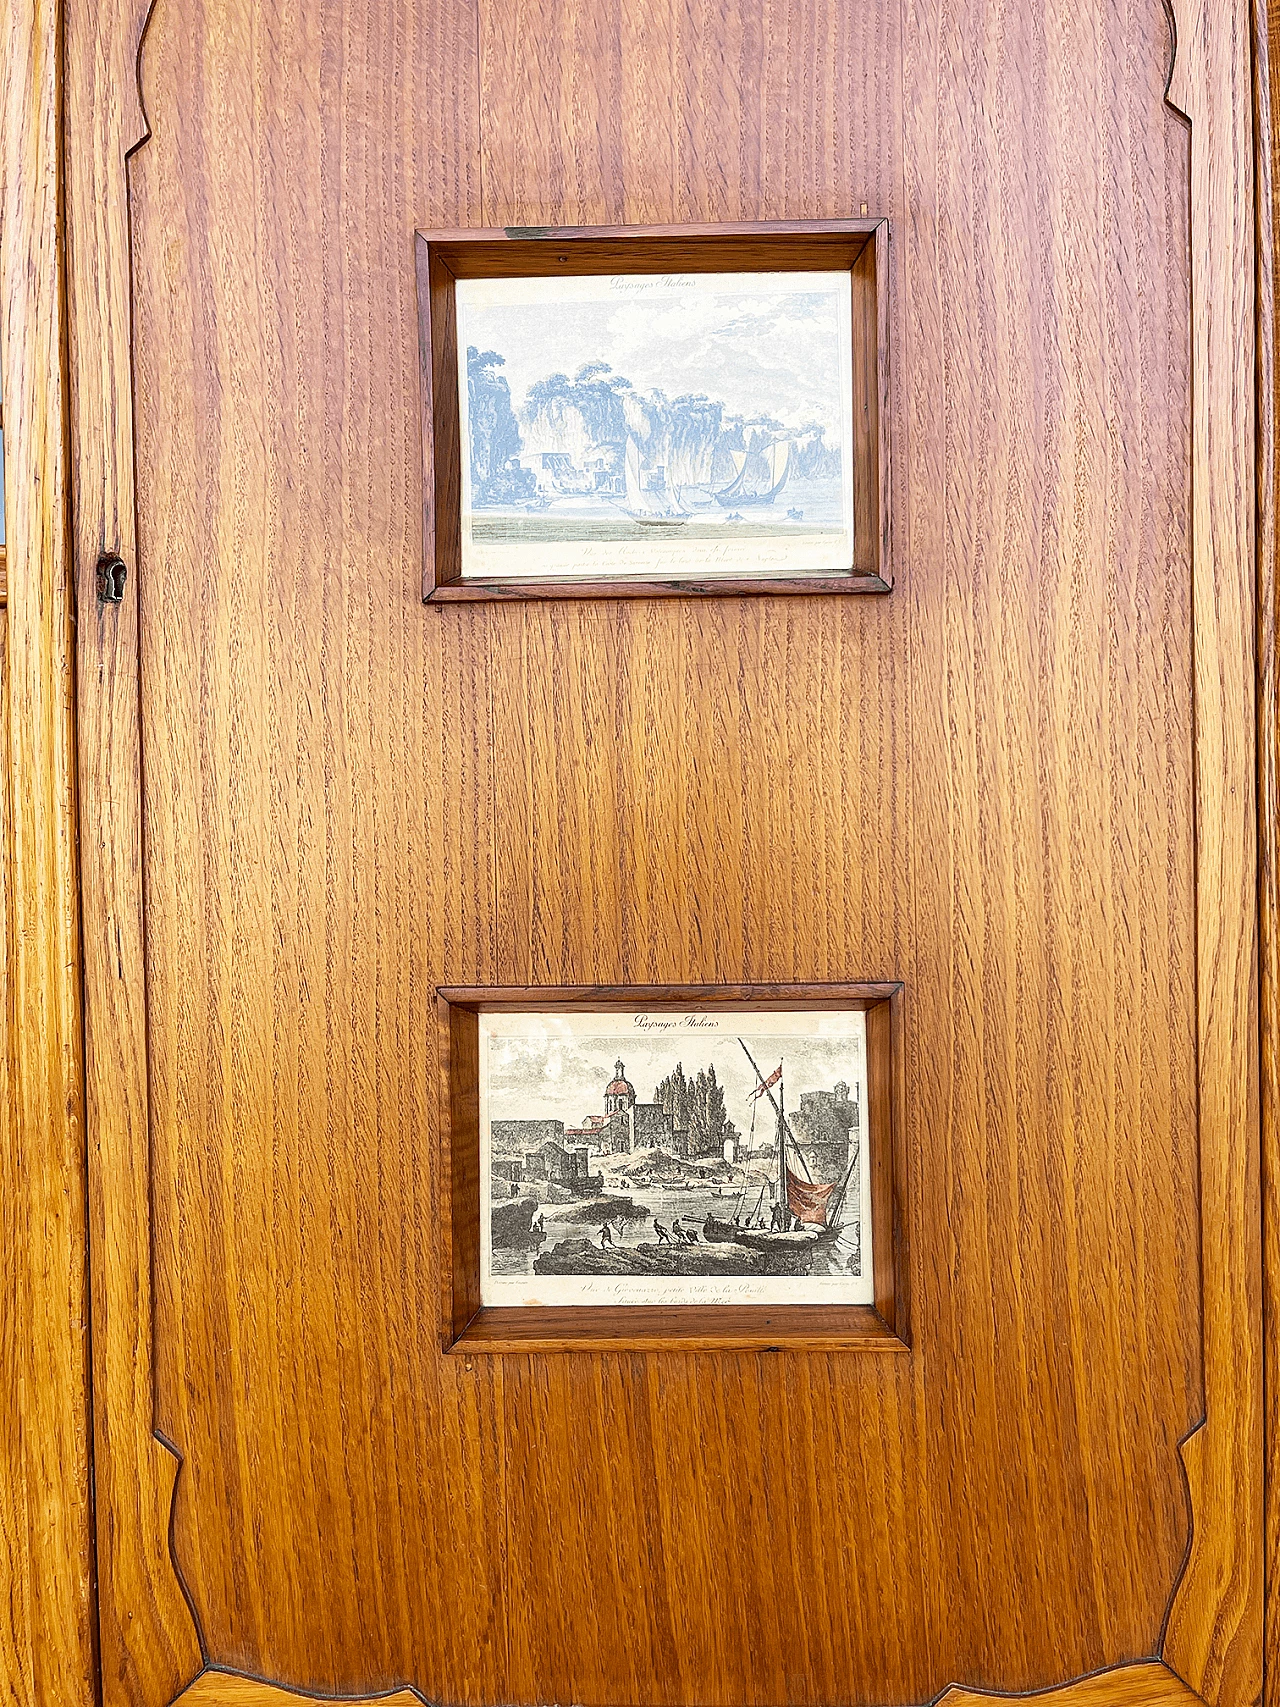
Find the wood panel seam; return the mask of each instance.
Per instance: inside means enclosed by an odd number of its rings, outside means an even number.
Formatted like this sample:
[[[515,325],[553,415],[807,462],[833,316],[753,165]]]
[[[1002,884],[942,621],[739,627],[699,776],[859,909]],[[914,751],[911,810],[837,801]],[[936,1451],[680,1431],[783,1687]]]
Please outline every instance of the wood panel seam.
[[[81,939],[77,860],[75,645],[68,456],[67,259],[61,201],[65,177],[63,20],[61,0],[27,0],[10,8],[0,61],[3,140],[0,150],[0,370],[3,374],[6,543],[0,546],[0,847],[0,1003],[6,1030],[0,1067],[0,1159],[6,1415],[0,1434],[0,1549],[5,1617],[0,1634],[0,1665],[12,1702],[93,1707],[97,1669],[92,1493],[85,1109],[80,991]]]
[[[1280,181],[1277,169],[1276,98],[1280,58],[1280,7],[1254,0],[1254,153],[1256,162],[1258,349],[1257,372],[1257,615],[1258,681],[1257,710],[1258,781],[1259,1033],[1263,1273],[1263,1412],[1265,1436],[1263,1583],[1263,1702],[1270,1707],[1280,1702],[1280,1418],[1280,1118],[1280,695],[1277,678],[1277,482],[1280,472],[1277,455],[1276,274],[1276,212]]]

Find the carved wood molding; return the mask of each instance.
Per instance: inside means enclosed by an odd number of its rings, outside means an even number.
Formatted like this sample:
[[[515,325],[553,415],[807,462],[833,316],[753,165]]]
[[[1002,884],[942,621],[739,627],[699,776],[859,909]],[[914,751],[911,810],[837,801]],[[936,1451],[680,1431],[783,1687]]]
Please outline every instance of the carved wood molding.
[[[300,1701],[324,1699],[312,1696],[302,1696],[283,1687],[250,1677],[210,1667],[201,1673],[183,1692],[172,1707],[290,1707],[298,1707]],[[351,1707],[373,1707],[374,1702],[384,1707],[421,1707],[426,1700],[415,1688],[401,1688],[389,1693],[366,1696],[340,1698]]]
[[[1253,23],[1247,0],[1169,0],[1177,46],[1167,99],[1189,121],[1193,422],[1192,602],[1195,640],[1196,852],[1201,1225],[1214,1233],[1202,1242],[1205,1419],[1182,1446],[1193,1524],[1188,1558],[1172,1597],[1160,1655],[1043,1692],[1067,1707],[1127,1707],[1202,1700],[1212,1707],[1244,1707],[1258,1698],[1262,1668],[1262,1417],[1260,1313],[1255,725],[1255,294],[1253,208]],[[133,442],[131,272],[127,158],[149,135],[139,94],[139,61],[152,0],[68,0],[66,101],[72,412],[75,566],[81,654],[78,705],[85,945],[85,1067],[94,1276],[95,1408],[102,1669],[106,1707],[183,1701],[189,1707],[261,1707],[300,1699],[295,1691],[209,1666],[169,1546],[178,1457],[155,1433],[141,804],[141,741]],[[119,554],[128,570],[123,603],[103,608],[97,597],[97,561],[104,552]],[[972,1707],[993,1697],[952,1685],[940,1698],[951,1707]],[[408,1686],[381,1698],[405,1707],[423,1697]]]
[[[1202,1699],[1160,1660],[1149,1660],[1092,1674],[1051,1690],[1014,1698],[1026,1701],[1052,1703],[1054,1707],[1195,1707]],[[1011,1699],[994,1693],[962,1688],[952,1685],[938,1697],[937,1707],[985,1707],[992,1702]]]
[[[938,1707],[988,1707],[992,1703],[1013,1700],[1050,1703],[1054,1707],[1195,1707],[1201,1699],[1161,1661],[1149,1660],[1087,1676],[1052,1690],[1014,1697],[951,1686],[936,1698]],[[283,1687],[210,1667],[198,1676],[172,1707],[288,1707],[301,1701],[321,1702],[325,1697],[297,1694]],[[414,1707],[426,1699],[415,1689],[401,1689],[385,1695],[341,1698],[353,1707],[372,1707],[372,1703],[385,1703],[389,1707]]]
[[[79,784],[82,819],[82,900],[85,922],[85,1077],[89,1139],[90,1238],[93,1249],[94,1409],[101,1663],[105,1702],[168,1702],[203,1664],[198,1632],[171,1557],[169,1528],[179,1460],[154,1432],[153,1322],[141,812],[141,743],[133,448],[131,261],[126,158],[147,135],[139,94],[139,54],[152,0],[68,0],[65,90],[70,353],[75,482],[73,511],[76,599],[81,666],[78,676]],[[120,556],[126,575],[121,603],[98,600],[98,561],[106,553]]]
[[[1234,1707],[1256,1700],[1262,1684],[1262,1481],[1259,1204],[1259,1129],[1255,745],[1255,354],[1257,346],[1253,153],[1253,19],[1247,7],[1227,0],[1172,0],[1175,56],[1167,99],[1190,125],[1191,374],[1192,394],[1192,587],[1195,717],[1198,1068],[1205,1420],[1182,1446],[1192,1517],[1189,1557],[1170,1606],[1161,1656],[1206,1701]]]

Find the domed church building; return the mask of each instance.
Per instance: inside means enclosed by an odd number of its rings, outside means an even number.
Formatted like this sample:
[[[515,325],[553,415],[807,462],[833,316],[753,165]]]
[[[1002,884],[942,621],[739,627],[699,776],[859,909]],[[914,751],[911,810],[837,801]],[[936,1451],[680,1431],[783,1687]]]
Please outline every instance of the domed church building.
[[[656,1148],[679,1154],[687,1135],[676,1131],[671,1118],[659,1103],[640,1103],[634,1088],[625,1075],[625,1063],[619,1058],[614,1065],[614,1076],[604,1090],[604,1115],[587,1116],[581,1128],[567,1130],[566,1137],[589,1144],[594,1150],[615,1153]]]
[[[606,1115],[628,1112],[636,1106],[636,1094],[633,1087],[626,1079],[624,1062],[619,1058],[615,1063],[615,1077],[605,1089],[605,1105]]]

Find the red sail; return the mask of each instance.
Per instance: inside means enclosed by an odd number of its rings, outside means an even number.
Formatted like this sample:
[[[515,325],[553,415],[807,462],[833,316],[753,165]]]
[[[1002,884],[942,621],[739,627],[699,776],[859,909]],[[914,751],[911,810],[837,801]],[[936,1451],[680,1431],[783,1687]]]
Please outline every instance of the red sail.
[[[787,1193],[790,1212],[803,1223],[825,1227],[828,1201],[836,1188],[835,1182],[826,1183],[803,1181],[787,1168]]]

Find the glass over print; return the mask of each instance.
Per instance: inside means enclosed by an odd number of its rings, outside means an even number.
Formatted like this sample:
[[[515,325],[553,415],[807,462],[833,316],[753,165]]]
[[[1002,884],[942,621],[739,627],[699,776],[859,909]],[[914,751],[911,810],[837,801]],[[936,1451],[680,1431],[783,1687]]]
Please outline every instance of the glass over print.
[[[661,1304],[861,1304],[873,1301],[865,1014],[853,1011],[790,1012],[735,1009],[717,1012],[482,1013],[479,1017],[481,1212],[481,1302],[486,1305]]]
[[[853,561],[851,282],[848,271],[458,279],[456,299],[462,454],[462,575],[468,577],[708,578],[749,574],[848,575]]]

